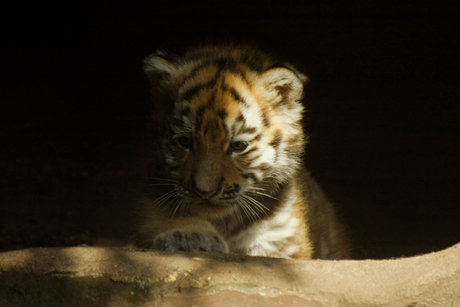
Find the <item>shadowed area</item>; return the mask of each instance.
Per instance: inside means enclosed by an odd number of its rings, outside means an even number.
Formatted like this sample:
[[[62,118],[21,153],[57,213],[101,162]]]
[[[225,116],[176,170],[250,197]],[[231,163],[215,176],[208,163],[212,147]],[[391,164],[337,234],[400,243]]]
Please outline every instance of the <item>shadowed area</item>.
[[[26,248],[86,245],[122,245],[128,243],[132,235],[136,198],[141,195],[152,145],[148,133],[149,100],[148,83],[141,70],[143,58],[158,49],[178,52],[198,42],[229,40],[250,43],[294,64],[312,80],[305,88],[306,124],[311,137],[305,156],[307,166],[333,201],[337,203],[343,220],[349,227],[358,258],[387,258],[414,255],[443,249],[460,241],[459,146],[460,91],[458,86],[459,46],[455,38],[459,29],[458,17],[449,8],[440,6],[373,4],[368,7],[339,5],[267,4],[258,1],[248,4],[223,4],[218,7],[202,7],[195,5],[149,5],[77,7],[71,13],[61,8],[23,8],[2,18],[5,44],[2,68],[0,127],[0,251]]]

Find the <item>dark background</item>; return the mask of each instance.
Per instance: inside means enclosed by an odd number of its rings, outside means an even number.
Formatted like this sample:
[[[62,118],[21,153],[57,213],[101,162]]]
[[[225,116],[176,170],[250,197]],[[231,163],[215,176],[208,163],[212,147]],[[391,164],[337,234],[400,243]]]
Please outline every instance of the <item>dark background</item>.
[[[425,1],[403,5],[390,2],[334,5],[293,1],[204,4],[180,4],[118,5],[107,1],[84,5],[17,7],[3,10],[1,18],[0,211],[0,250],[45,246],[97,245],[116,245],[128,242],[131,235],[135,200],[141,193],[149,151],[147,121],[150,108],[147,82],[141,70],[143,58],[158,49],[181,53],[186,47],[202,42],[235,42],[249,43],[289,61],[310,77],[311,81],[306,88],[307,123],[311,138],[306,157],[308,167],[338,206],[342,217],[349,226],[358,258],[382,258],[406,256],[443,249],[460,241],[460,175],[459,32],[458,11]]]

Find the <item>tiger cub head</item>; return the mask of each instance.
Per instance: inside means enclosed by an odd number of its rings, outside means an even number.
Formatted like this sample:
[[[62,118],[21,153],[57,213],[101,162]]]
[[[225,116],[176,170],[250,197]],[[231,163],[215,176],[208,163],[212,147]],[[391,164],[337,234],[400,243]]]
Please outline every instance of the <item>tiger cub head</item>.
[[[264,198],[275,198],[281,187],[289,182],[299,169],[305,141],[301,120],[303,108],[300,102],[307,77],[288,65],[276,62],[267,55],[249,47],[219,46],[205,46],[190,51],[181,56],[171,55],[159,51],[145,59],[144,70],[150,81],[155,109],[153,116],[156,123],[159,141],[159,172],[164,185],[171,184],[171,189],[158,199],[163,203],[175,207],[174,212],[183,210],[208,217],[220,217],[239,209],[254,216],[269,210],[264,204]]]

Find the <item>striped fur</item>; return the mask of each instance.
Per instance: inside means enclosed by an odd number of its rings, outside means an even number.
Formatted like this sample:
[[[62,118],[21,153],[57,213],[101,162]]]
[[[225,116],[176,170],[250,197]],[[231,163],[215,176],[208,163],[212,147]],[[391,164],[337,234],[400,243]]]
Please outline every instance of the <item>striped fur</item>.
[[[303,107],[300,102],[307,77],[289,65],[275,61],[266,54],[248,47],[223,45],[200,47],[187,52],[181,57],[159,51],[146,59],[144,69],[150,81],[155,108],[154,117],[158,145],[151,186],[143,202],[142,221],[139,229],[138,246],[174,251],[178,250],[189,251],[201,250],[239,253],[248,255],[306,259],[311,258],[340,259],[348,256],[348,242],[339,223],[336,219],[332,205],[325,197],[319,187],[302,167],[302,156],[306,140],[301,122]]]

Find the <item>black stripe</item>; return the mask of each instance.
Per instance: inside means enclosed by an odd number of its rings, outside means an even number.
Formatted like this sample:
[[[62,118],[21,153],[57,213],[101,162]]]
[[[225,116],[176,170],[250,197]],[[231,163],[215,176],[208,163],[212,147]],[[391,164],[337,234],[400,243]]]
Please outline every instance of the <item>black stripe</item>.
[[[262,121],[264,126],[266,127],[270,126],[270,123],[267,113],[262,110]]]
[[[206,65],[211,65],[213,64],[219,67],[219,71],[218,74],[222,74],[222,72],[227,71],[235,74],[241,77],[241,78],[245,83],[249,84],[249,82],[243,72],[237,68],[239,61],[236,60],[230,57],[220,57],[222,58],[218,58],[211,61],[206,61]]]
[[[215,97],[216,93],[214,91],[211,95],[211,96],[208,101],[199,108],[196,113],[196,127],[199,129],[201,127],[202,123],[202,118],[205,111],[210,108],[211,105],[215,99]]]
[[[247,79],[245,74],[235,66],[236,67],[231,67],[227,68],[227,72],[228,71],[234,74],[239,76],[246,84],[250,84],[250,81]]]
[[[262,135],[261,134],[257,134],[251,141],[251,142],[254,141],[259,141],[261,139]]]
[[[275,109],[283,105],[288,104],[289,104],[288,97],[289,97],[288,93],[292,91],[292,88],[290,84],[286,84],[282,86],[276,86],[275,88],[277,91],[279,96],[281,96],[281,100],[277,102],[274,106]]]
[[[283,136],[280,130],[276,130],[273,140],[268,144],[273,147],[275,151],[275,162],[278,160],[279,156],[280,153],[278,148],[282,140],[282,136]]]
[[[245,156],[254,151],[258,149],[257,147],[254,147],[245,152],[239,155],[241,156]]]
[[[202,85],[197,85],[199,86],[194,86],[188,89],[186,92],[182,94],[181,98],[188,101],[194,96],[202,89],[205,87]]]
[[[222,120],[223,120],[228,116],[228,112],[224,109],[220,109],[216,111],[217,116]]]
[[[233,136],[236,132],[236,127],[238,123],[239,125],[242,121],[244,126],[245,118],[244,116],[240,111],[236,119],[231,128],[231,132]]]
[[[225,81],[225,78],[223,78],[221,84],[221,90],[230,94],[234,100],[242,103],[247,106],[249,105],[247,103],[240,94],[235,88],[231,87],[228,86]]]
[[[247,106],[248,105],[246,101],[243,98],[236,90],[237,89],[231,88],[228,91],[232,96],[234,100],[235,100],[242,103]]]
[[[256,160],[260,158],[262,156],[260,154],[256,156],[249,159],[246,159],[247,162],[251,163]]]
[[[185,83],[186,83],[186,81],[191,79],[195,77],[196,75],[200,70],[208,68],[212,62],[211,60],[207,60],[193,68],[187,76],[185,76],[181,85]]]
[[[254,127],[247,127],[244,125],[243,125],[239,132],[238,133],[238,134],[242,134],[246,133],[251,134],[255,133],[257,129]]]
[[[215,78],[213,79],[212,79],[206,83],[193,86],[185,91],[186,92],[181,95],[181,99],[189,101],[201,90],[204,89],[210,89],[215,85],[217,80]]]
[[[245,119],[244,115],[240,112],[237,117],[236,119],[236,123],[237,121],[238,123],[244,121],[245,121]]]
[[[238,63],[235,59],[228,57],[222,57],[214,60],[213,63],[220,67],[219,68],[223,69],[227,69],[234,68],[237,64]]]
[[[280,130],[276,130],[274,137],[270,143],[268,144],[271,146],[276,150],[281,142],[282,138],[282,134]]]

